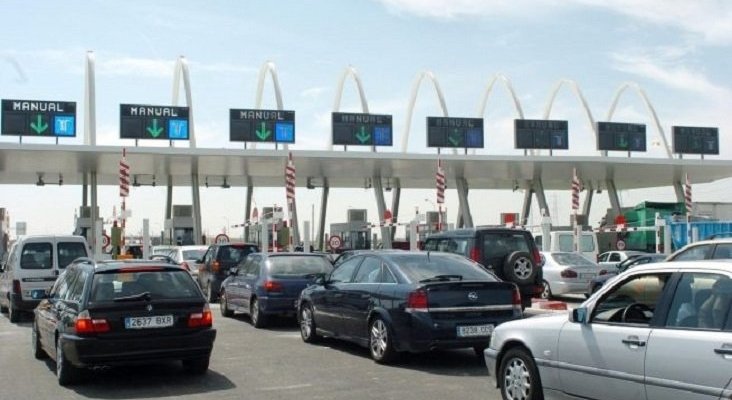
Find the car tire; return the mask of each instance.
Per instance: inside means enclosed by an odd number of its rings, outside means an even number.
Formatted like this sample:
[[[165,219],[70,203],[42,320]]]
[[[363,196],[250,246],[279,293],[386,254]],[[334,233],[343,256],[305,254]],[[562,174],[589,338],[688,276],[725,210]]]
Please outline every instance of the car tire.
[[[197,375],[201,375],[206,373],[209,367],[210,357],[203,357],[199,358],[187,359],[182,360],[183,368],[187,373]]]
[[[510,254],[507,258],[503,267],[504,276],[510,281],[515,283],[520,286],[524,286],[532,284],[535,281],[538,270],[532,260],[531,255],[527,252],[516,251]]]
[[[212,282],[209,281],[207,287],[207,296],[206,296],[210,304],[211,303],[216,303],[218,299],[217,298],[216,294],[213,288]]]
[[[373,319],[369,325],[369,351],[374,361],[381,364],[387,364],[391,362],[395,359],[397,354],[394,348],[390,327],[381,317],[378,316]]]
[[[549,283],[545,280],[542,282],[543,289],[539,297],[543,299],[549,300],[553,297]]]
[[[66,357],[63,351],[63,347],[60,338],[56,342],[56,374],[59,385],[64,386],[72,385],[78,381],[81,373],[80,369],[71,364]]]
[[[234,311],[230,310],[228,306],[228,299],[225,291],[222,291],[220,298],[220,308],[222,316],[228,318],[233,317],[234,313]]]
[[[37,323],[34,320],[31,333],[32,341],[32,348],[33,354],[35,359],[42,360],[48,358],[48,356],[42,347],[40,339],[40,335],[38,331]]]
[[[261,311],[258,298],[254,297],[250,302],[250,318],[252,325],[256,328],[264,328],[266,325],[266,317]]]
[[[525,348],[519,347],[509,349],[502,359],[497,376],[503,400],[517,400],[521,399],[532,400],[543,400],[542,388],[539,375],[538,370],[532,356]]]
[[[8,317],[10,322],[15,323],[20,322],[21,316],[21,311],[16,308],[11,303],[8,308]]]
[[[300,327],[300,331],[302,340],[307,343],[316,343],[319,339],[319,335],[317,334],[316,327],[314,319],[314,315],[312,306],[306,303],[301,306],[298,315],[298,319]]]

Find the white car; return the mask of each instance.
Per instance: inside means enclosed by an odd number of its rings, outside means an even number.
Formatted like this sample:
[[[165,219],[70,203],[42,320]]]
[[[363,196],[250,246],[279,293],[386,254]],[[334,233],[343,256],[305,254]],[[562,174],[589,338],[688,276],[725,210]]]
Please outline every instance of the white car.
[[[590,281],[601,274],[608,272],[602,269],[598,264],[588,259],[580,253],[572,252],[541,252],[546,262],[542,268],[543,280],[543,290],[540,297],[546,299],[556,296],[568,294],[584,294]]]
[[[648,264],[627,270],[608,283],[569,315],[552,315],[507,322],[497,326],[484,355],[489,374],[494,377],[503,399],[585,399],[606,400],[629,399],[657,400],[732,399],[732,262],[715,260]]]
[[[605,252],[599,255],[597,260],[598,264],[604,267],[617,267],[620,262],[624,261],[633,255],[639,255],[648,254],[648,253],[637,251],[620,251],[614,250]]]
[[[206,252],[209,246],[201,245],[186,245],[182,246],[174,246],[160,253],[169,257],[174,261],[190,271],[192,275],[197,276],[198,272],[197,265],[198,267],[197,261],[201,259]]]

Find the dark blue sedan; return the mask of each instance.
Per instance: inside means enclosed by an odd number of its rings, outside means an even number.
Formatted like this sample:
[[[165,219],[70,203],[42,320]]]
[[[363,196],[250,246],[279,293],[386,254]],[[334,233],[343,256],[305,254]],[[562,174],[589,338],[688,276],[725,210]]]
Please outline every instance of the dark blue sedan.
[[[230,269],[230,275],[222,284],[220,294],[221,303],[220,308],[223,316],[230,317],[238,310],[249,314],[253,325],[259,329],[266,325],[268,317],[276,315],[294,317],[296,310],[296,305],[300,294],[303,289],[314,281],[316,277],[328,274],[333,268],[326,255],[297,252],[298,253],[252,253],[238,266]]]
[[[515,284],[502,281],[479,264],[458,255],[434,252],[359,252],[336,267],[331,274],[303,291],[300,299],[298,317],[304,342],[316,342],[321,335],[351,341],[369,348],[372,358],[379,363],[391,362],[400,352],[422,352],[440,348],[473,348],[481,358],[484,347],[488,345],[494,328],[497,324],[522,317],[520,294]]]

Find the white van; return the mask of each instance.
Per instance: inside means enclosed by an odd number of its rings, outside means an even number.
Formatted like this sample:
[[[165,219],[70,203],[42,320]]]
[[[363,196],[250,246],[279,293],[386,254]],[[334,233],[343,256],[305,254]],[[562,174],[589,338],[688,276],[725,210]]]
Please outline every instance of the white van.
[[[550,234],[550,249],[543,245],[543,238],[541,233],[534,234],[535,242],[541,251],[560,252],[574,252],[574,239],[572,231],[552,231]],[[596,233],[589,231],[582,231],[579,240],[579,250],[585,257],[593,261],[597,261],[597,257],[599,253],[599,247]]]
[[[9,252],[7,260],[0,269],[0,311],[7,312],[11,322],[17,322],[20,318],[20,312],[32,311],[38,304],[45,293],[54,283],[60,272],[75,259],[82,257],[89,257],[87,242],[83,236],[63,236],[35,235],[33,236],[22,236],[14,243]]]

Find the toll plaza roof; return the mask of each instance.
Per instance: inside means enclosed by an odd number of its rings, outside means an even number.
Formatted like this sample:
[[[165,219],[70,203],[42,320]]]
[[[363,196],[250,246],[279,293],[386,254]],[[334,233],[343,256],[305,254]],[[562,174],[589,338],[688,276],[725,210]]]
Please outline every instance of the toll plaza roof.
[[[455,177],[465,177],[471,189],[511,189],[526,188],[530,180],[541,179],[544,190],[565,190],[570,188],[572,169],[576,168],[582,183],[594,189],[606,188],[606,180],[613,180],[618,190],[670,186],[675,182],[683,182],[687,172],[695,185],[732,177],[732,160],[716,160],[586,156],[459,155],[444,154],[440,156],[446,174],[448,187],[454,187]],[[170,176],[174,186],[190,186],[192,174],[198,173],[200,184],[222,185],[224,177],[230,186],[284,187],[284,169],[288,155],[288,150],[190,148],[174,147],[126,147],[127,159],[133,180],[148,186],[154,180],[157,185],[166,185]],[[305,187],[310,176],[312,186],[321,187],[325,178],[331,188],[363,188],[369,186],[369,179],[380,176],[385,187],[434,189],[438,155],[387,152],[292,150],[297,173],[297,186]],[[119,185],[119,164],[123,148],[118,146],[102,146],[0,143],[0,181],[4,184],[35,184],[41,175],[47,184],[54,184],[62,175],[64,184],[81,185],[83,174],[96,171],[98,185]]]

